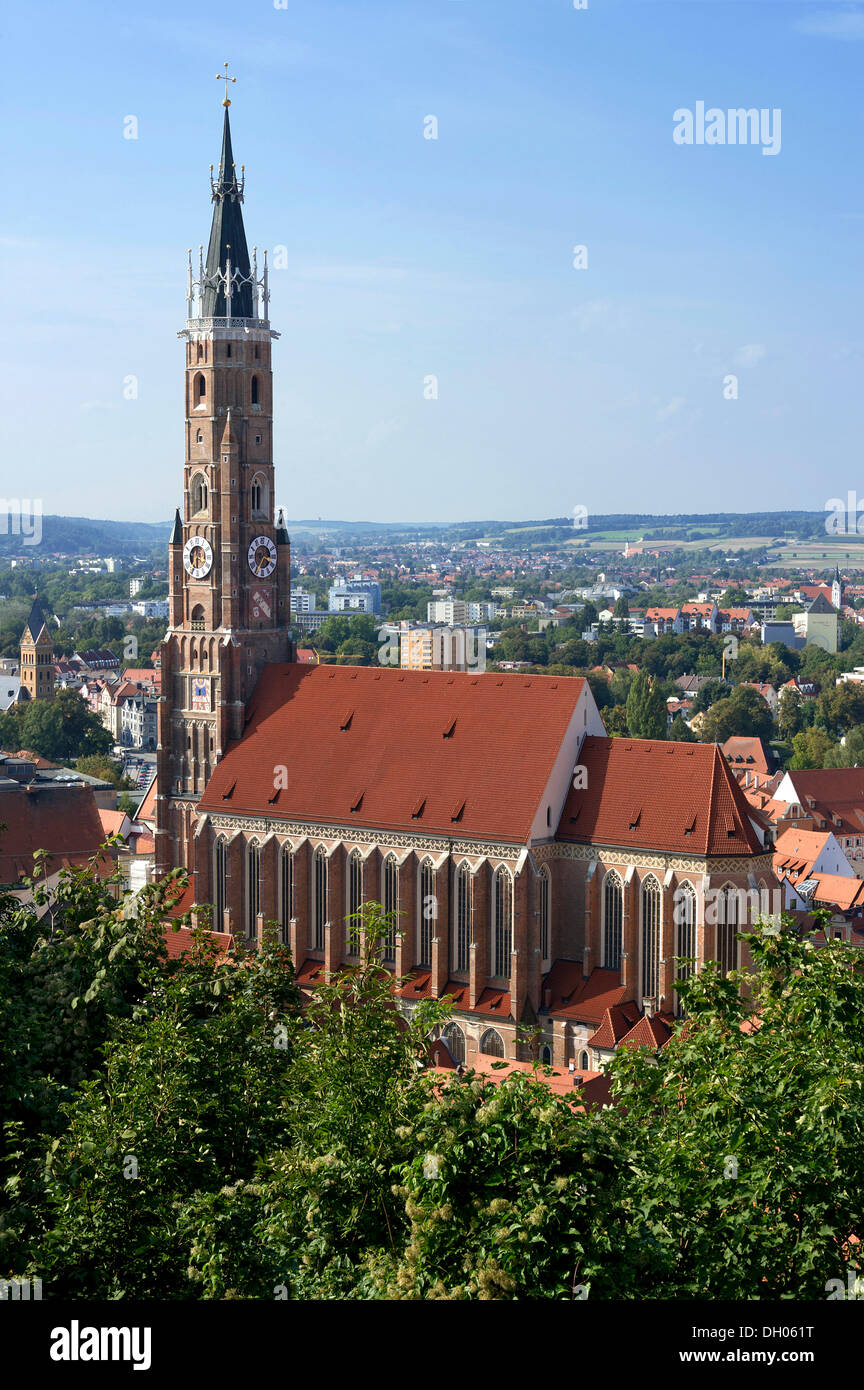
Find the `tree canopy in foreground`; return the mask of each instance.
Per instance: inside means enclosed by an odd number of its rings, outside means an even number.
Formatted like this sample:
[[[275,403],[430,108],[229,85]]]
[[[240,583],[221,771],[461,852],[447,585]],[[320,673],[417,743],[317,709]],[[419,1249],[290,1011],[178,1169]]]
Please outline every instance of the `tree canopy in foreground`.
[[[424,1003],[407,1026],[396,1010],[380,951],[389,923],[377,903],[363,908],[369,959],[321,988],[303,1012],[287,951],[272,938],[257,952],[220,952],[204,930],[181,959],[169,960],[163,937],[176,876],[118,903],[91,872],[65,872],[54,893],[38,887],[31,908],[7,898],[0,907],[0,1276],[41,1277],[44,1297],[168,1299],[824,1299],[829,1279],[844,1279],[862,1227],[860,1194],[864,1185],[864,980],[860,950],[837,941],[818,948],[791,928],[759,927],[751,940],[752,974],[723,979],[712,966],[679,986],[690,1018],[663,1051],[623,1050],[610,1066],[615,1106],[586,1112],[545,1085],[542,1072],[459,1076],[426,1068],[426,1039],[446,1019],[446,1003]]]

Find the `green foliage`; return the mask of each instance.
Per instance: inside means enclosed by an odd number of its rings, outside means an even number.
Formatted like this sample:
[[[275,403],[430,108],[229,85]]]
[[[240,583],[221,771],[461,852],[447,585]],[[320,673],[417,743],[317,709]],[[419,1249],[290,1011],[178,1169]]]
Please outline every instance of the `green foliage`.
[[[729,696],[713,703],[706,714],[702,727],[702,741],[723,743],[731,736],[756,737],[768,741],[773,733],[773,719],[765,698],[752,686],[735,686]]]
[[[71,763],[78,758],[109,753],[113,745],[111,736],[96,715],[92,714],[78,692],[61,689],[52,700],[37,700],[11,706],[9,710],[0,714],[0,748],[14,752],[27,749],[57,763]]]
[[[163,941],[168,905],[183,883],[182,874],[120,902],[93,873],[64,873],[55,889],[36,886],[33,908],[0,899],[0,1271],[41,1277],[52,1298],[497,1300],[822,1299],[828,1278],[843,1277],[860,1233],[860,1194],[864,1180],[864,952],[835,940],[817,949],[788,922],[748,933],[753,970],[723,978],[713,964],[678,985],[689,1018],[663,1050],[622,1049],[609,1067],[615,1107],[581,1109],[579,1091],[555,1094],[544,1082],[551,1068],[488,1075],[431,1073],[424,1066],[429,1034],[447,1018],[449,1000],[416,1002],[407,1023],[394,1006],[392,975],[381,960],[394,920],[371,902],[356,917],[365,947],[360,964],[321,984],[302,1014],[287,951],[268,933],[258,951],[222,953],[206,932],[196,931],[191,952],[169,961]]]
[[[647,671],[639,671],[635,677],[630,687],[626,703],[627,724],[631,736],[635,738],[652,739],[665,739],[668,727],[666,701],[658,682],[652,679]]]

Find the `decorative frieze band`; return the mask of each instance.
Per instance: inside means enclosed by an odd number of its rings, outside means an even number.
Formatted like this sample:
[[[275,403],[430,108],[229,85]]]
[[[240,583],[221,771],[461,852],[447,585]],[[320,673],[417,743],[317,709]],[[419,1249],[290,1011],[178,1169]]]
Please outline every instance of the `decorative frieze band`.
[[[342,841],[360,845],[379,845],[389,848],[410,848],[419,853],[450,853],[456,855],[480,856],[516,861],[523,846],[478,840],[456,839],[408,832],[404,833],[351,826],[296,822],[288,820],[234,814],[208,813],[207,817],[217,831],[245,830],[251,833],[266,835],[275,833],[294,838]]]
[[[641,852],[625,846],[612,846],[550,841],[532,848],[532,854],[537,864],[557,860],[600,861],[625,862],[638,868],[657,869],[670,869],[683,872],[704,874],[772,872],[772,855],[770,851],[760,855],[713,857]]]

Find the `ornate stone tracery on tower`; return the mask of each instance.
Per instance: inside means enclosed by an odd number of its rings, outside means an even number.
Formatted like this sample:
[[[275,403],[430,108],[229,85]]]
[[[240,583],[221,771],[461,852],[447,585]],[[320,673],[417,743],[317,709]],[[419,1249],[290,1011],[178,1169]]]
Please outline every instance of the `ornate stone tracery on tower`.
[[[163,693],[160,700],[156,852],[159,874],[179,864],[191,868],[190,815],[229,741],[242,735],[246,706],[266,662],[290,660],[290,543],[283,524],[275,522],[271,347],[278,334],[269,324],[269,284],[266,251],[260,273],[256,246],[249,256],[243,221],[245,174],[235,169],[226,96],[221,157],[217,177],[211,173],[212,222],[206,260],[201,246],[196,276],[189,252],[186,325],[178,335],[185,343],[185,447],[183,507],[178,509],[169,546],[169,627],[162,653]]]

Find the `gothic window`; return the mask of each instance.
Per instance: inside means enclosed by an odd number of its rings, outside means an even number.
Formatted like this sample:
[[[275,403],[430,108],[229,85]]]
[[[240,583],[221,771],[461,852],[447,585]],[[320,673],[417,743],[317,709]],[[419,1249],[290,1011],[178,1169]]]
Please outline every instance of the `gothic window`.
[[[199,429],[196,434],[196,444],[203,444],[203,432]]]
[[[252,481],[250,488],[250,502],[252,515],[262,516],[267,514],[268,492],[266,482],[260,474],[256,474]]]
[[[259,360],[259,349],[258,344],[255,344],[254,349],[254,356],[255,360]]]
[[[328,864],[325,846],[320,846],[315,850],[314,861],[313,890],[314,933],[314,950],[323,951],[324,947],[327,904],[328,876]]]
[[[247,851],[247,936],[254,937],[257,933],[257,918],[260,907],[260,850],[257,841],[253,840],[249,845]]]
[[[200,341],[197,345],[197,359],[200,363],[204,358],[204,350],[203,345]]]
[[[255,405],[259,404],[259,382],[257,376],[253,376],[251,380],[251,403]]]
[[[619,971],[622,951],[623,895],[623,883],[618,873],[612,869],[605,875],[603,897],[603,967]]]
[[[481,1054],[498,1058],[503,1058],[505,1054],[504,1043],[499,1033],[493,1029],[487,1029],[481,1037],[479,1050]]]
[[[348,890],[347,913],[348,917],[347,946],[348,955],[360,955],[362,924],[356,917],[362,905],[363,893],[363,866],[360,851],[355,849],[349,856],[348,867]]]
[[[226,346],[226,358],[232,358],[232,346],[229,341]]]
[[[463,862],[456,871],[456,920],[454,969],[458,972],[468,972],[470,965],[470,949],[472,929],[472,905],[471,901],[472,889],[470,866]]]
[[[214,929],[221,931],[224,929],[224,911],[227,905],[226,881],[227,861],[227,841],[221,837],[216,840],[214,851]]]
[[[464,1063],[466,1056],[466,1041],[464,1032],[458,1024],[450,1022],[444,1029],[442,1036],[454,1060],[458,1063]]]
[[[552,1064],[552,1049],[550,1045],[546,1044],[540,1048],[540,1061],[542,1065],[551,1066]]]
[[[191,487],[192,509],[193,515],[208,511],[208,485],[204,476],[197,472],[192,479]]]
[[[730,971],[739,969],[737,933],[739,929],[738,894],[734,886],[730,884],[723,887],[719,894],[717,918],[717,957],[722,975],[728,975]]]
[[[587,1051],[580,1052],[579,1065],[581,1071],[586,1071],[590,1069],[590,1062],[589,1055]]]
[[[545,967],[550,962],[550,911],[551,877],[549,867],[545,865],[541,870],[539,878],[539,916],[541,964]]]
[[[696,944],[696,894],[692,885],[685,881],[680,885],[676,894],[675,912],[676,944],[675,956],[687,958],[684,962],[677,962],[676,975],[679,980],[686,980],[695,970]],[[684,1008],[676,990],[675,999],[675,1015],[681,1019],[685,1016]]]
[[[206,398],[206,382],[204,374],[200,373],[196,375],[194,383],[194,399],[196,406],[204,405]]]
[[[205,621],[204,608],[200,603],[193,606],[190,617],[191,627],[192,631],[203,631],[205,627]],[[191,660],[194,665],[196,656],[196,646],[193,641],[192,647]]]
[[[643,881],[641,896],[642,936],[642,997],[653,1000],[654,1008],[658,1008],[660,947],[661,892],[659,883],[652,874]]]
[[[431,861],[427,859],[421,863],[419,874],[420,885],[419,902],[419,965],[427,967],[431,965],[432,953],[432,941],[435,929],[435,921],[437,914],[437,900],[435,894],[435,872]]]
[[[385,859],[383,877],[383,906],[386,914],[392,914],[392,920],[387,930],[383,945],[383,957],[385,962],[394,963],[396,956],[396,938],[399,904],[399,871],[395,855],[391,854]]]
[[[280,895],[282,940],[287,945],[290,938],[290,922],[294,914],[294,856],[291,844],[287,844],[282,847],[280,858]]]
[[[513,912],[512,879],[506,867],[501,866],[496,870],[493,882],[493,975],[501,978],[510,976],[513,932]]]

